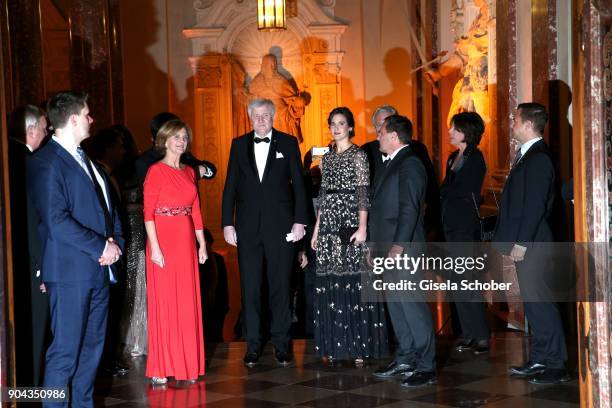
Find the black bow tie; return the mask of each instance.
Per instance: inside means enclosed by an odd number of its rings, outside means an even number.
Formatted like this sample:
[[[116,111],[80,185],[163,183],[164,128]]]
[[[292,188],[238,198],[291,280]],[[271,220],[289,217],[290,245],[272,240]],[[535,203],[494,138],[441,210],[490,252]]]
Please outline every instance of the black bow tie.
[[[256,144],[262,142],[266,143],[270,143],[270,138],[268,137],[260,138],[256,137],[255,136],[254,141]]]

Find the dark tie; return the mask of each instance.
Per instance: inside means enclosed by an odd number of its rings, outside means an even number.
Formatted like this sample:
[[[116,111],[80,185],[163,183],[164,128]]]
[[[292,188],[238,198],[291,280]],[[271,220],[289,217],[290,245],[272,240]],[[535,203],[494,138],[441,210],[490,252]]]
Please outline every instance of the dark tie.
[[[520,160],[522,156],[522,150],[519,148],[515,157],[514,164],[512,165],[516,166],[516,165]]]
[[[113,225],[108,206],[106,203],[102,189],[96,177],[89,159],[84,151],[81,147],[77,147],[77,152],[85,164],[87,168],[87,170],[94,185],[94,189],[96,193],[99,203],[103,210],[105,221],[106,234],[107,238],[112,236],[114,231]]]
[[[255,137],[254,142],[257,144],[261,142],[268,143],[270,143],[270,138],[268,137],[261,138]]]

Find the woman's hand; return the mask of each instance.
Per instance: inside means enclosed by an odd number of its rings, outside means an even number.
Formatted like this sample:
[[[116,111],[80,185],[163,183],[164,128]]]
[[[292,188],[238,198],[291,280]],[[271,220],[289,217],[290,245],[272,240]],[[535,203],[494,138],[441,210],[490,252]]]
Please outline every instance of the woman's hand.
[[[316,227],[315,227],[312,238],[310,244],[312,249],[316,251],[317,247],[318,232],[318,228]]]
[[[365,227],[359,227],[355,233],[351,235],[350,240],[352,242],[356,245],[363,243],[364,243],[367,237],[367,231]]]
[[[198,252],[198,260],[200,264],[204,264],[208,258],[206,247],[206,245],[203,245],[199,247]]]
[[[164,258],[160,248],[158,247],[152,247],[151,250],[151,256],[150,258],[153,263],[161,267],[162,269],[164,266]]]

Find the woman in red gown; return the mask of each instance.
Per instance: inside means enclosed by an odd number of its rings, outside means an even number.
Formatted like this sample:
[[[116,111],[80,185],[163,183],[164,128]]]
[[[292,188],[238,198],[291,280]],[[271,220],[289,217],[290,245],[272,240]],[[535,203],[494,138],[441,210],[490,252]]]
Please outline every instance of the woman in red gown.
[[[144,216],[147,239],[146,253],[148,328],[148,354],[146,376],[152,379],[153,384],[165,384],[168,377],[195,382],[199,376],[204,374],[205,364],[198,263],[205,263],[207,256],[194,170],[180,163],[180,156],[187,151],[191,138],[191,129],[180,120],[172,120],[161,126],[156,139],[156,148],[164,154],[164,158],[149,168],[144,185]],[[200,247],[196,251],[196,239]]]

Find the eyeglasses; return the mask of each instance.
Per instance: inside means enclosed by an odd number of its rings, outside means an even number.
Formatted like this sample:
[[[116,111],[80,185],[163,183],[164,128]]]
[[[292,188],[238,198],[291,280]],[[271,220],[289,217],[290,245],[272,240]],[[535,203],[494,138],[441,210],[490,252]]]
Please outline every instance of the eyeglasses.
[[[265,114],[260,114],[262,115],[256,114],[258,115],[253,115],[253,119],[255,122],[264,121],[268,122],[267,121],[271,120],[272,116],[271,114],[267,113]]]

